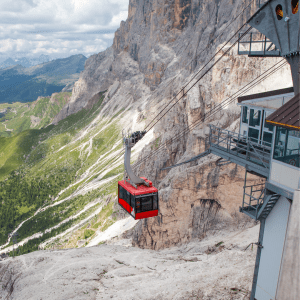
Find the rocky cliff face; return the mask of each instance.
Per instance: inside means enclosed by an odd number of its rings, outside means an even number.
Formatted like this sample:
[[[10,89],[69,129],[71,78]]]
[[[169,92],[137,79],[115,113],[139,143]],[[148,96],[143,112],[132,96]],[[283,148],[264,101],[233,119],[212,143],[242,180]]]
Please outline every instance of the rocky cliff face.
[[[234,18],[248,5],[248,1],[222,0],[167,0],[163,1],[149,0],[130,0],[127,22],[122,22],[115,35],[113,46],[105,51],[90,57],[86,62],[84,71],[74,87],[71,100],[58,115],[55,122],[89,105],[95,95],[108,89],[101,114],[113,114],[116,109],[132,107],[124,116],[131,125],[132,130],[142,130],[202,67],[252,14],[258,8],[254,5],[233,22]],[[146,161],[136,166],[136,172],[149,178],[160,190],[160,214],[157,218],[141,221],[136,228],[133,237],[134,244],[140,247],[159,249],[204,236],[209,232],[221,229],[225,226],[237,226],[251,221],[237,212],[241,204],[244,170],[236,165],[218,166],[216,162],[217,157],[211,156],[168,171],[160,171],[161,168],[187,159],[205,150],[208,123],[238,131],[240,109],[233,103],[178,139],[168,141],[188,126],[201,119],[205,113],[259,75],[280,59],[276,58],[250,58],[238,55],[236,46],[166,114],[154,127],[149,134],[153,134],[153,141],[144,148],[138,160],[148,157]],[[252,89],[249,93],[290,86],[292,82],[289,68],[285,67],[270,79]],[[250,182],[260,182],[259,178],[252,176]],[[161,146],[163,151],[154,152]],[[222,52],[214,60],[218,59]]]

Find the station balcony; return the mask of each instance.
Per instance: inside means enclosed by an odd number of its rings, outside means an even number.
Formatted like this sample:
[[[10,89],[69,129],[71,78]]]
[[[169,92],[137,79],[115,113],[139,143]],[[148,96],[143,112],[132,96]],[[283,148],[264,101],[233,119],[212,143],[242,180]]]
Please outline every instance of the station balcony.
[[[213,125],[210,125],[209,142],[209,152],[219,156],[226,160],[246,168],[247,171],[261,177],[267,178],[269,177],[271,157],[271,145],[261,144],[257,143],[254,139],[231,131],[222,129]]]
[[[209,145],[210,145],[209,152],[221,157],[226,161],[231,162],[246,168],[244,188],[243,199],[242,205],[239,210],[254,219],[257,220],[266,218],[279,199],[280,195],[272,192],[265,187],[265,184],[252,185],[247,186],[247,172],[268,179],[270,170],[271,154],[271,145],[266,145],[255,142],[253,139],[231,131],[222,129],[210,124]]]

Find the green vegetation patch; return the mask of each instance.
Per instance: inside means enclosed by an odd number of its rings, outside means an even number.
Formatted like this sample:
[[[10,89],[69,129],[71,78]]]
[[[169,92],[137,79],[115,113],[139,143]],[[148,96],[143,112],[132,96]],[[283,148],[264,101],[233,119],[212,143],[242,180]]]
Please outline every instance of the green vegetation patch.
[[[84,232],[84,239],[87,239],[92,236],[95,232],[94,230],[90,229],[86,229]]]

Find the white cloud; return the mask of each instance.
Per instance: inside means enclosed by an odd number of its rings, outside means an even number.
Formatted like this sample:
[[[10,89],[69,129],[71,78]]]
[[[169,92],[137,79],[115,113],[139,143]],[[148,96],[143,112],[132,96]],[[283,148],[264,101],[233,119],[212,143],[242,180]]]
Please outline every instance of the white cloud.
[[[114,33],[119,26],[122,20],[126,20],[129,0],[8,0],[0,1],[0,61],[8,57],[16,57],[22,55],[31,56],[35,54],[45,54],[66,57],[66,56],[81,53],[87,56],[104,50],[112,44]]]

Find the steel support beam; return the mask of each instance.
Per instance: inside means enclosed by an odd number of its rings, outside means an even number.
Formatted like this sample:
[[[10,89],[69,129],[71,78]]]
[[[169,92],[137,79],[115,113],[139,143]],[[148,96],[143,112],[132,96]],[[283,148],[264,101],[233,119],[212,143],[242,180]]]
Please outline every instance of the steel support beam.
[[[269,174],[269,169],[259,165],[245,158],[243,158],[226,151],[225,147],[223,152],[218,146],[218,148],[211,144],[210,151],[211,149],[211,153],[226,159],[243,167],[247,168],[248,171],[251,171],[257,173],[257,174],[262,176],[268,178]]]
[[[271,191],[277,194],[281,194],[280,195],[287,198],[291,200],[293,199],[293,193],[277,186],[269,182],[266,182],[265,185],[266,188]]]
[[[250,300],[254,300],[255,295],[256,291],[257,282],[258,276],[259,266],[260,262],[261,254],[263,239],[265,224],[265,219],[262,219],[260,223],[260,229],[258,243],[256,259],[254,272],[253,279],[252,288],[251,293]]]

